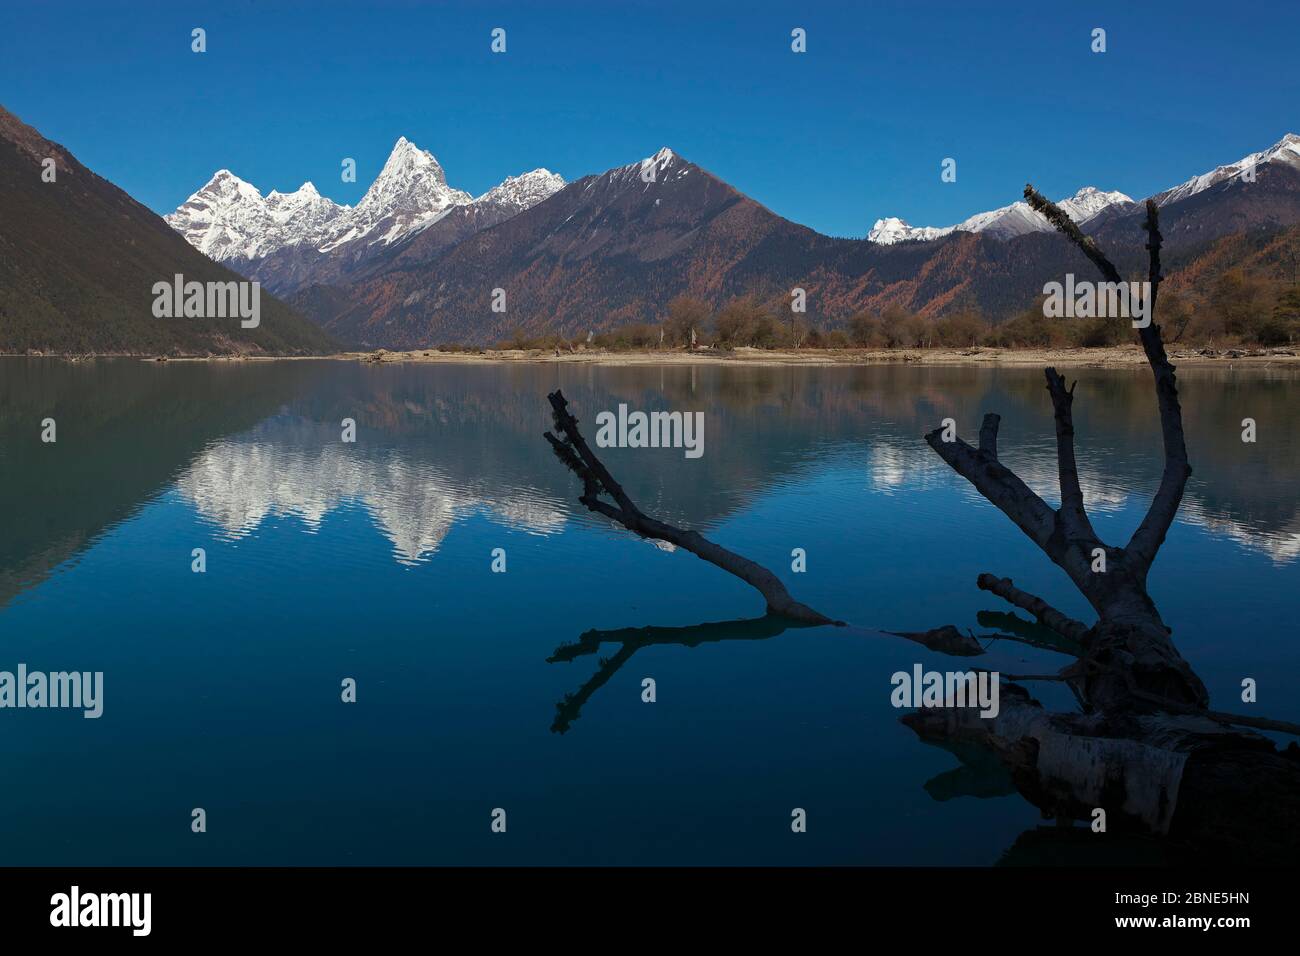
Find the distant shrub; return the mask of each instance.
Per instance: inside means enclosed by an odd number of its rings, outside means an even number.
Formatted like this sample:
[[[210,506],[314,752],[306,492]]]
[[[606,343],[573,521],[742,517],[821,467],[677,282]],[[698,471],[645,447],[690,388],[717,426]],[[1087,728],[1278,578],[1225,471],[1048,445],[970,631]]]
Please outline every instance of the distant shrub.
[[[755,298],[732,299],[714,318],[715,341],[723,348],[746,346],[771,348],[776,344],[777,327],[770,313]]]
[[[979,344],[989,332],[989,325],[979,313],[972,310],[963,310],[938,319],[934,327],[934,338],[937,345],[953,348],[967,348]]]
[[[1008,348],[1045,348],[1061,345],[1069,341],[1069,334],[1064,324],[1065,320],[1046,318],[1040,303],[993,327],[985,336],[985,343],[994,346]]]
[[[1126,342],[1132,334],[1131,320],[1117,317],[1100,317],[1084,320],[1076,327],[1075,344],[1085,348],[1111,347]]]
[[[848,324],[847,339],[854,346],[861,348],[879,348],[885,345],[879,318],[867,312],[860,312],[850,318]]]
[[[1294,338],[1295,324],[1282,318],[1271,317],[1256,327],[1254,337],[1258,344],[1266,346],[1280,346],[1290,344]]]
[[[668,316],[664,323],[665,337],[666,344],[673,346],[690,346],[692,330],[696,334],[697,342],[708,326],[712,318],[710,307],[703,301],[687,296],[678,296],[668,303]]]

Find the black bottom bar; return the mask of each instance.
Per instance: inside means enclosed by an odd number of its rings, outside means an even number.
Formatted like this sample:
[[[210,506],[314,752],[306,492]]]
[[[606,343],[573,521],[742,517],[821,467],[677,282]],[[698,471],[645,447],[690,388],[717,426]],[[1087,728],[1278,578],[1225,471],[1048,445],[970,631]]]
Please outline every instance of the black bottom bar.
[[[1259,928],[1276,933],[1294,924],[1294,906],[1289,906],[1294,873],[1288,870],[1112,869],[497,869],[493,868],[217,869],[0,869],[0,915],[6,939],[42,936],[94,943],[112,938],[130,939],[147,925],[149,938],[173,942],[233,942],[272,939],[373,940],[432,933],[439,939],[519,940],[585,946],[582,938],[597,929],[604,939],[682,940],[679,934],[710,926],[734,939],[780,931],[819,937],[832,930],[860,937],[904,933],[935,941],[959,936],[990,941],[1046,930],[1070,937],[1156,938],[1193,933],[1229,941]],[[117,926],[70,925],[117,921]]]

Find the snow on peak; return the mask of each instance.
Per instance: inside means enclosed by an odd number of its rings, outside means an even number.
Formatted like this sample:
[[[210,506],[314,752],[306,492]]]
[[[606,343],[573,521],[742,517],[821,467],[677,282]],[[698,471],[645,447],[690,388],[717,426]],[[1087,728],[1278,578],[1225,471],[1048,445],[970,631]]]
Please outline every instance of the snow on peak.
[[[562,177],[543,168],[539,168],[516,176],[509,177],[502,183],[475,199],[474,204],[491,205],[523,211],[548,198],[567,184]]]
[[[326,252],[346,243],[369,237],[371,242],[390,244],[414,234],[441,218],[452,208],[473,201],[469,193],[448,187],[443,169],[431,152],[423,150],[402,136],[395,145],[379,175],[347,218],[346,226],[319,246],[320,250]]]
[[[1022,201],[991,211],[977,214],[952,227],[912,227],[898,218],[879,219],[867,237],[872,241],[885,244],[903,241],[932,239],[953,231],[987,232],[999,238],[1008,238],[1030,232],[1050,231],[1051,227]],[[1248,169],[1275,162],[1283,163],[1300,169],[1300,135],[1288,132],[1277,143],[1266,149],[1246,156],[1236,162],[1219,167],[1151,197],[1161,207],[1188,198],[1216,185],[1242,176]],[[1073,196],[1059,201],[1058,205],[1081,227],[1107,209],[1134,205],[1134,200],[1119,191],[1106,192],[1087,185]]]
[[[339,219],[345,208],[320,195],[312,183],[306,182],[296,191],[289,193],[271,192],[266,196],[265,206],[275,225],[275,231],[282,235],[298,237],[296,241],[306,241],[310,238],[327,234],[333,223]]]
[[[665,146],[660,148],[654,155],[643,160],[636,166],[643,170],[652,167],[656,179],[669,168],[677,157],[670,148]]]
[[[174,212],[165,218],[169,225],[181,232],[191,244],[207,255],[218,260],[241,254],[243,250],[261,248],[259,237],[274,229],[274,223],[265,201],[258,189],[224,168],[217,171],[204,186],[194,193]]]
[[[1006,239],[1033,232],[1051,231],[1052,227],[1023,200],[997,209],[977,214],[953,226],[943,227],[913,227],[898,218],[879,219],[868,235],[868,239],[879,244],[891,244],[903,241],[930,241],[957,231],[987,233],[997,238]],[[1090,185],[1081,189],[1072,196],[1059,201],[1058,206],[1076,223],[1083,225],[1107,208],[1119,204],[1132,204],[1132,199],[1117,191],[1104,192]]]
[[[297,205],[312,204],[320,202],[333,202],[322,197],[311,182],[305,182],[299,189],[288,193],[283,193],[277,190],[273,190],[265,196],[268,204],[275,203],[285,205]]]
[[[355,207],[338,204],[320,194],[310,181],[290,193],[273,190],[264,197],[257,189],[224,168],[164,220],[198,249],[218,261],[236,258],[258,259],[290,245],[308,244],[323,253],[357,241],[388,244],[403,240],[442,218],[453,208],[476,201],[469,193],[449,187],[444,170],[433,155],[402,136],[397,140],[378,176]],[[518,213],[545,199],[565,185],[563,178],[543,168],[508,179],[476,200],[495,204]]]
[[[1132,198],[1119,191],[1102,191],[1092,186],[1086,186],[1079,190],[1074,196],[1060,201],[1058,205],[1072,220],[1081,225],[1086,223],[1104,210],[1117,204],[1126,205],[1134,204]]]
[[[215,173],[208,182],[195,196],[205,192],[210,195],[221,195],[244,200],[261,200],[261,194],[259,190],[230,171],[223,168]]]
[[[652,183],[679,180],[687,176],[690,171],[689,166],[666,145],[650,156],[635,162],[609,170],[603,175],[621,183],[633,183],[638,182],[648,189]]]
[[[956,227],[913,227],[900,218],[890,217],[877,220],[867,236],[868,240],[881,244],[892,244],[904,241],[928,241],[949,234]]]
[[[423,173],[431,175],[439,182],[445,184],[446,180],[444,171],[432,153],[421,149],[403,136],[395,144],[376,182],[388,179],[400,178]]]
[[[1282,139],[1267,149],[1250,154],[1233,163],[1221,166],[1211,171],[1192,178],[1153,197],[1157,204],[1162,206],[1188,198],[1221,183],[1238,177],[1249,169],[1273,162],[1279,162],[1300,168],[1300,136],[1288,132]]]

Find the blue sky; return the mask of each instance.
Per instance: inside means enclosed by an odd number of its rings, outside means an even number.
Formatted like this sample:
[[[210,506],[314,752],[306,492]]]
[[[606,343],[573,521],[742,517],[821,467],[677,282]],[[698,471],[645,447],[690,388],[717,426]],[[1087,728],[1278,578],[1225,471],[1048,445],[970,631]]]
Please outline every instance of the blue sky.
[[[1089,184],[1141,197],[1300,131],[1300,90],[1294,44],[1300,33],[1300,3],[1004,2],[723,3],[620,0],[590,3],[273,2],[269,0],[29,3],[0,0],[0,103],[156,211],[167,213],[223,166],[263,189],[291,190],[308,180],[337,202],[356,202],[401,134],[435,153],[453,185],[478,195],[508,175],[544,165],[570,179],[640,159],[666,144],[787,218],[834,235],[863,236],[877,217],[899,215],[914,224],[944,225],[1017,199],[1027,179],[1055,197]],[[358,183],[340,182],[341,158],[357,159]],[[790,30],[807,29],[808,53],[791,53]],[[208,52],[191,53],[190,30],[207,29]],[[490,53],[490,30],[507,30],[507,53]],[[1107,53],[1090,52],[1092,28],[1107,29]],[[957,159],[957,182],[940,182],[943,158]]]

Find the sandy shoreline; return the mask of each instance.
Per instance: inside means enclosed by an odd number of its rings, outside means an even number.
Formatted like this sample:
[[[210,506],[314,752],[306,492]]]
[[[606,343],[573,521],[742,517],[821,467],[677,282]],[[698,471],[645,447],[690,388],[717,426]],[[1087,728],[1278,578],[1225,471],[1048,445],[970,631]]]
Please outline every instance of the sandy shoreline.
[[[709,349],[625,352],[594,349],[558,353],[552,350],[508,350],[476,352],[443,352],[436,350],[346,352],[319,356],[232,355],[167,357],[132,355],[81,355],[43,356],[73,362],[91,361],[95,358],[132,358],[148,362],[260,362],[329,360],[384,364],[472,364],[527,363],[594,364],[617,366],[648,365],[686,365],[813,366],[889,364],[1036,367],[1145,367],[1147,360],[1137,344],[1105,348],[1009,349],[998,348],[877,350],[863,349],[801,349],[793,352],[741,348],[729,352]],[[1212,350],[1170,348],[1170,359],[1180,366],[1269,365],[1300,365],[1300,356],[1295,350],[1239,348]]]
[[[773,351],[743,348],[728,352],[710,350],[686,351],[611,352],[596,350],[558,353],[545,350],[507,350],[482,353],[445,353],[434,350],[358,352],[346,353],[335,357],[374,364],[539,362],[614,365],[720,365],[735,364],[756,366],[913,364],[917,365],[1107,367],[1146,367],[1145,355],[1137,345],[1107,348],[1021,349],[919,349],[909,350],[803,349],[796,351]],[[1171,360],[1180,365],[1221,365],[1239,363],[1262,367],[1271,364],[1300,365],[1300,354],[1287,354],[1287,349],[1245,349],[1223,350],[1216,354],[1203,354],[1193,349],[1170,349]]]

